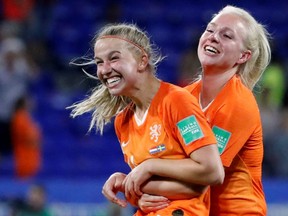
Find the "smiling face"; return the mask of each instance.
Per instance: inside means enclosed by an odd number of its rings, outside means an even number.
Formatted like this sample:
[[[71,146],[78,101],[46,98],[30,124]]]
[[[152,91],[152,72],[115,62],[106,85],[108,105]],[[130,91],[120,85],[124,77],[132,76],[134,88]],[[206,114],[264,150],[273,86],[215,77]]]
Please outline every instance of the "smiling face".
[[[97,67],[97,75],[101,82],[106,85],[109,90],[110,94],[115,95],[121,95],[130,96],[132,90],[134,89],[137,82],[138,68],[139,63],[133,54],[131,50],[128,49],[128,45],[126,41],[120,39],[110,38],[104,38],[96,41],[94,49],[95,56],[95,60]]]
[[[220,14],[215,17],[207,26],[206,30],[202,35],[199,41],[198,49],[198,53],[199,59],[203,68],[205,73],[205,68],[213,67],[214,73],[217,69],[220,71],[224,71],[229,70],[240,64],[244,63],[249,57],[249,53],[245,50],[244,45],[244,39],[246,34],[244,25],[241,19],[235,15],[231,14]]]

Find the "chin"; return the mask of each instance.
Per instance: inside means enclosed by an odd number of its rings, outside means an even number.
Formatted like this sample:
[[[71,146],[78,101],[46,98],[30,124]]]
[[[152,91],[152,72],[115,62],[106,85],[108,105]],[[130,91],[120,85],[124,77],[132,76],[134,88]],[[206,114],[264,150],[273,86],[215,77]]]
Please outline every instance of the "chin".
[[[114,89],[112,90],[109,89],[109,93],[113,96],[121,96],[122,95],[121,92],[118,91]]]
[[[212,66],[218,64],[216,63],[220,63],[214,60],[216,59],[206,58],[202,58],[200,61],[200,62],[202,66],[203,67],[208,66]]]
[[[113,91],[109,91],[110,95],[115,96],[119,96],[119,94],[117,92]]]

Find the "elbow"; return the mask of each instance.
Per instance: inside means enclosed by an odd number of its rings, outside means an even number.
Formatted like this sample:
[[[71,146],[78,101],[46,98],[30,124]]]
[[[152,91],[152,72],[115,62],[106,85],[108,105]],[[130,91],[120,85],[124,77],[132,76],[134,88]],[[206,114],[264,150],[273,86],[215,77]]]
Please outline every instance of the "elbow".
[[[208,165],[207,163],[204,169],[205,171],[203,172],[205,179],[205,185],[215,185],[222,184],[224,181],[225,174],[224,167],[223,168],[222,164],[215,164],[211,163]]]
[[[223,184],[225,175],[224,174],[222,175],[219,174],[217,178],[215,178],[215,181],[210,185],[214,185]]]
[[[215,185],[222,184],[224,182],[225,174],[224,168],[221,164],[221,166],[218,166],[213,169],[211,173],[210,171],[210,185]]]

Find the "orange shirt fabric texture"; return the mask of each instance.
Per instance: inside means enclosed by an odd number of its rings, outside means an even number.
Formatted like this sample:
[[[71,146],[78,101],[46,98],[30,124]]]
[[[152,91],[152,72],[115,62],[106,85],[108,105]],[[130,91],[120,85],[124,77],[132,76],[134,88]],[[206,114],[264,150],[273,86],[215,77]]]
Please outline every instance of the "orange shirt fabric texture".
[[[176,159],[189,158],[191,153],[197,149],[207,145],[216,144],[216,139],[199,106],[195,97],[191,95],[188,91],[182,88],[165,82],[161,82],[161,86],[151,103],[146,116],[140,124],[135,119],[134,107],[132,103],[118,115],[115,120],[115,126],[116,134],[119,140],[124,156],[125,161],[132,169],[146,160],[150,158],[157,158]],[[171,201],[170,205],[164,209],[146,214],[139,209],[134,216],[142,216],[146,215],[153,216],[165,216],[172,215],[172,212],[177,210],[189,216],[209,215],[209,200],[208,193],[204,193],[200,196],[192,199]]]
[[[225,168],[225,177],[223,185],[211,186],[211,207],[210,216],[245,215],[266,215],[267,210],[264,192],[263,193],[262,179],[263,142],[262,133],[262,128],[259,108],[252,92],[244,86],[239,77],[236,75],[228,81],[228,82],[218,94],[212,103],[205,109],[204,113],[216,137],[219,151],[221,155],[222,162]],[[198,81],[184,88],[190,92],[199,100],[201,86],[202,82]]]
[[[37,174],[40,168],[41,164],[41,154],[40,150],[41,134],[40,129],[36,123],[32,119],[29,113],[24,109],[16,111],[12,119],[12,139],[14,151],[15,161],[15,165],[16,175],[21,178],[32,177]]]

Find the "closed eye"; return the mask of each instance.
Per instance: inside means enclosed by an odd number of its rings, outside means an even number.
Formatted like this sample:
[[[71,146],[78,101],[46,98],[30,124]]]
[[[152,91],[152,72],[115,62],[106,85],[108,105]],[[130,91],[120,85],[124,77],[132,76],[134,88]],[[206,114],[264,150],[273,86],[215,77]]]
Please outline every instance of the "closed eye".
[[[118,60],[120,58],[116,57],[111,58],[112,61]]]
[[[230,35],[224,34],[224,38],[225,37],[229,39],[233,39],[232,38]]]
[[[110,60],[113,61],[115,61],[119,59],[119,56],[114,56],[116,55],[112,56]]]
[[[96,66],[97,65],[99,65],[104,62],[102,61],[95,61]]]

